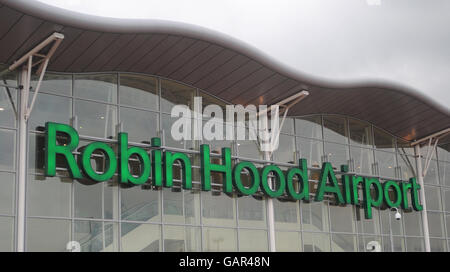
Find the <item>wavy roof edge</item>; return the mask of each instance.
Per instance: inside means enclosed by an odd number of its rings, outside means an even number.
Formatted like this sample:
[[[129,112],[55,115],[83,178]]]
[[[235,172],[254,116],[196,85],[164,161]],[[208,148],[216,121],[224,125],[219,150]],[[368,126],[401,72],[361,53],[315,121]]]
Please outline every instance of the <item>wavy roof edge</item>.
[[[416,99],[427,105],[431,108],[447,117],[450,117],[450,109],[438,103],[424,93],[409,87],[393,82],[376,80],[339,80],[331,80],[307,74],[294,68],[284,64],[258,49],[242,41],[225,34],[203,27],[186,23],[152,19],[128,19],[104,17],[85,14],[53,6],[36,1],[18,0],[0,0],[0,4],[4,5],[17,11],[55,24],[81,29],[81,30],[114,34],[157,34],[174,35],[203,41],[211,44],[215,44],[244,56],[279,74],[292,80],[300,82],[313,87],[324,88],[329,88],[329,91],[340,91],[340,89],[354,89],[358,88],[363,89],[382,89],[388,91],[393,91]]]

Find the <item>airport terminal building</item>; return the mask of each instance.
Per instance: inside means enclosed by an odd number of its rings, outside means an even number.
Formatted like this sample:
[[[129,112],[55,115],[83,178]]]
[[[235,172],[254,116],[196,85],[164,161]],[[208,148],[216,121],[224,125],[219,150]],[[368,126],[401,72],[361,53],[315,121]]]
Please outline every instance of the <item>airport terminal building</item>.
[[[450,112],[414,90],[389,84],[372,83],[347,85],[320,81],[300,74],[242,43],[219,33],[189,25],[155,20],[113,19],[80,14],[35,2],[1,0],[0,9],[0,251],[352,251],[450,251]],[[279,147],[271,154],[261,152],[256,142],[247,140],[176,140],[171,137],[171,127],[177,119],[170,115],[174,105],[184,105],[194,110],[194,97],[201,97],[204,105],[274,105],[283,100],[286,114],[279,138]],[[227,190],[228,176],[213,170],[208,178],[204,176],[205,164],[224,165],[229,157],[230,170],[241,162],[250,162],[258,172],[242,171],[240,181],[244,188]],[[267,179],[279,181],[271,185],[280,188],[281,175],[285,175],[285,189],[276,195],[267,194],[264,185],[247,194],[243,192],[255,184],[255,173],[261,173],[268,164],[282,173]],[[135,154],[128,157],[125,171],[120,163],[123,152],[134,147],[145,150],[153,166],[144,182],[127,182],[123,180],[123,170],[135,177],[144,175],[145,160]],[[288,189],[289,169],[299,167],[307,173],[301,187],[308,187],[310,197],[294,200]],[[162,174],[155,170],[159,155],[166,161],[168,151],[190,159],[190,168],[176,160],[170,169],[171,182],[169,187],[167,171]],[[357,176],[363,177],[361,184],[356,183],[356,203],[346,192],[346,187]],[[335,176],[341,195],[321,183],[326,168],[325,179]],[[369,194],[364,195],[364,181],[377,180],[384,184],[381,191],[369,186]],[[76,132],[78,141],[71,154],[63,153],[73,142],[62,129]],[[369,196],[380,199],[392,197],[391,201],[373,201],[370,219],[365,212]],[[416,190],[420,205],[414,202],[414,187],[403,187],[415,180],[420,188]],[[121,133],[128,133],[128,145],[122,150]],[[57,124],[60,129],[51,138],[52,124]],[[207,162],[204,158],[205,145],[209,146]],[[310,94],[295,101],[301,91]],[[79,177],[74,169],[85,167]],[[53,165],[49,153],[56,150]],[[325,189],[322,199],[315,197]],[[211,186],[204,186],[207,178]]]

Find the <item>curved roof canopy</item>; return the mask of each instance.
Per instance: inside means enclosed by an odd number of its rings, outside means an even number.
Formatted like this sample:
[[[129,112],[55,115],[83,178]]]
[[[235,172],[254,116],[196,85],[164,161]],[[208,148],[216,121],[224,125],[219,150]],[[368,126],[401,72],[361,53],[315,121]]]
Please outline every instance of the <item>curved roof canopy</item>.
[[[302,90],[308,90],[310,95],[300,103],[291,108],[289,112],[289,116],[297,116],[320,113],[341,114],[368,121],[405,140],[415,140],[450,127],[450,112],[416,91],[395,85],[368,82],[364,83],[345,84],[320,80],[305,76],[301,73],[277,62],[256,49],[230,37],[201,27],[159,20],[121,19],[107,18],[82,14],[50,6],[36,1],[14,0],[0,0],[0,63],[11,64],[55,31],[63,33],[65,38],[50,61],[48,70],[60,72],[90,72],[113,71],[146,73],[177,80],[197,87],[226,101],[236,104],[273,104]]]

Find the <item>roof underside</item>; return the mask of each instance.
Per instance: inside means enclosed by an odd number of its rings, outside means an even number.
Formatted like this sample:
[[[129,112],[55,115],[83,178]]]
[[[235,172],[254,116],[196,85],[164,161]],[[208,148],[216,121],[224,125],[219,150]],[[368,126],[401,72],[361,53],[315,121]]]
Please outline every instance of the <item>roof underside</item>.
[[[446,128],[450,126],[450,116],[449,112],[414,92],[401,87],[376,84],[354,85],[331,84],[312,79],[295,73],[252,50],[225,37],[221,40],[216,32],[212,37],[207,30],[176,26],[166,27],[150,26],[146,32],[145,25],[151,25],[153,21],[134,20],[137,26],[134,32],[129,20],[122,20],[127,27],[117,27],[119,18],[110,23],[100,18],[97,24],[90,22],[100,17],[83,15],[87,20],[72,12],[65,11],[58,17],[57,12],[47,11],[51,16],[41,16],[43,4],[37,4],[36,12],[30,11],[30,4],[26,5],[17,1],[1,1],[0,8],[0,63],[11,64],[36,45],[54,32],[64,33],[65,38],[50,61],[48,70],[59,72],[107,72],[114,71],[143,73],[165,77],[192,85],[231,103],[238,104],[273,104],[302,90],[308,90],[311,94],[304,100],[289,110],[289,116],[298,116],[321,113],[345,115],[368,121],[405,140],[415,140]],[[68,15],[79,17],[80,22]]]

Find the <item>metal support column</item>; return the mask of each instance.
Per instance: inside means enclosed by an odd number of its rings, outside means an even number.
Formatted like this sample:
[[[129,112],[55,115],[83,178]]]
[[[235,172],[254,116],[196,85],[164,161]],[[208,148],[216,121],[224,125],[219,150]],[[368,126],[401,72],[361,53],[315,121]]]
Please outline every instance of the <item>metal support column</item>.
[[[425,248],[426,252],[430,252],[431,250],[430,245],[429,230],[427,213],[426,202],[425,193],[424,180],[424,176],[422,164],[422,158],[420,150],[420,145],[415,145],[415,152],[417,160],[416,159],[417,165],[417,176],[418,182],[421,187],[420,193],[420,197],[422,202],[423,209],[421,213],[422,213],[422,222],[424,230]]]
[[[21,84],[23,88],[20,93],[20,101],[18,118],[19,120],[19,151],[18,180],[17,223],[17,251],[22,252],[25,250],[25,209],[26,205],[25,201],[26,193],[26,175],[27,133],[27,122],[26,115],[30,85],[28,67],[24,65],[21,75]]]

